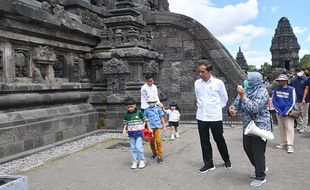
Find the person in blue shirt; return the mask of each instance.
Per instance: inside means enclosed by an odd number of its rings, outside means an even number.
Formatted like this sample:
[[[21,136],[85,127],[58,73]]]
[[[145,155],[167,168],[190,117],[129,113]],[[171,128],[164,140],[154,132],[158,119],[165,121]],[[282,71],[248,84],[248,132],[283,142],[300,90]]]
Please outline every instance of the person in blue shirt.
[[[161,129],[166,130],[165,117],[164,118],[165,115],[162,108],[161,108],[156,105],[157,101],[156,97],[151,96],[147,101],[148,105],[150,106],[143,111],[145,115],[148,119],[150,127],[152,130],[154,138],[150,141],[151,151],[152,149],[153,155],[150,157],[154,160],[157,156],[157,162],[161,164],[162,162],[163,164],[163,149],[161,135]]]
[[[299,117],[296,119],[297,123],[297,125],[296,129],[301,133],[305,132],[308,122],[308,114],[309,104],[308,99],[303,99],[307,83],[308,78],[305,76],[303,71],[298,68],[294,71],[296,72],[296,76],[292,79],[291,84],[295,89],[296,95],[296,108],[300,111],[301,117]]]
[[[273,92],[272,98],[272,102],[276,112],[276,115],[279,127],[279,131],[281,140],[281,144],[277,145],[276,147],[280,149],[282,149],[287,148],[287,152],[289,153],[293,153],[294,131],[294,119],[290,117],[289,118],[289,113],[294,107],[296,99],[295,89],[287,84],[289,80],[288,78],[285,74],[281,74],[276,80],[279,84],[279,88],[278,86]]]

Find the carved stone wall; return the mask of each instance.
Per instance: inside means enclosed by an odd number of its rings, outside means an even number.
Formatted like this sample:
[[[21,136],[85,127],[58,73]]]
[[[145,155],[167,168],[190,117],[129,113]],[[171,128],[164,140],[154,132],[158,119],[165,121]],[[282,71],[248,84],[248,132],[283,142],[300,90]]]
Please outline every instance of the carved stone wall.
[[[168,0],[30,0],[1,0],[0,21],[1,25],[0,32],[0,89],[3,93],[0,97],[0,125],[0,139],[4,139],[0,145],[0,156],[4,157],[60,141],[95,130],[99,112],[103,115],[106,128],[121,128],[124,109],[123,105],[125,96],[133,96],[139,104],[140,96],[140,89],[144,82],[145,75],[149,73],[155,74],[161,98],[167,106],[172,101],[177,101],[182,109],[182,119],[192,119],[196,109],[193,88],[193,83],[198,76],[195,68],[200,61],[208,62],[214,66],[215,75],[224,81],[229,92],[234,92],[235,85],[239,83],[244,79],[244,75],[227,50],[201,25],[197,21],[181,15],[168,13]],[[18,134],[25,134],[21,138]]]

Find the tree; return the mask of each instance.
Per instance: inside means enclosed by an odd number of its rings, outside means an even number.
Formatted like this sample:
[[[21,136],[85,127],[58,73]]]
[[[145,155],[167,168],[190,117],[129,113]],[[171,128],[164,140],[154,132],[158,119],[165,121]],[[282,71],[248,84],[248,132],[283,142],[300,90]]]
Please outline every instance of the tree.
[[[267,62],[263,62],[265,63],[262,65],[261,64],[261,69],[258,71],[264,76],[269,76],[272,72],[272,65]]]
[[[248,65],[248,72],[256,72],[257,70],[255,65]]]
[[[301,69],[304,69],[302,70],[306,69],[310,69],[310,54],[306,54],[306,56],[305,54],[301,60],[300,58],[300,63]]]

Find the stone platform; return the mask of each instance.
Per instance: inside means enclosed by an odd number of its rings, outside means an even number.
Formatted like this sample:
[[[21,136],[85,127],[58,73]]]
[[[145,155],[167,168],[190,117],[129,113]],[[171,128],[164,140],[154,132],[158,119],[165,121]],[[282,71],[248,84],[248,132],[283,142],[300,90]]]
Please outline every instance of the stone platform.
[[[145,155],[147,159],[147,168],[134,170],[130,169],[131,159],[128,146],[120,146],[116,149],[107,149],[111,144],[102,144],[57,160],[22,174],[28,176],[31,190],[63,190],[67,189],[82,190],[88,189],[95,190],[111,189],[116,190],[127,189],[138,190],[147,189],[151,190],[164,189],[168,190],[173,189],[196,190],[207,189],[220,190],[224,189],[237,190],[253,189],[248,185],[250,181],[249,174],[253,170],[242,148],[241,128],[225,128],[224,133],[227,143],[233,167],[231,170],[224,170],[222,161],[215,145],[212,140],[216,170],[201,175],[197,171],[202,165],[201,151],[199,141],[198,132],[194,124],[181,125],[183,129],[180,138],[173,141],[166,139],[164,141],[164,164],[158,164],[153,160],[150,159],[151,153],[149,146],[145,146]],[[266,156],[267,164],[269,168],[267,175],[267,182],[258,189],[271,190],[286,189],[305,190],[310,184],[310,170],[307,169],[310,165],[310,150],[309,145],[310,137],[309,133],[295,135],[295,153],[289,154],[284,151],[275,148],[276,143],[279,142],[278,132],[276,126],[275,133],[276,139],[268,144]]]

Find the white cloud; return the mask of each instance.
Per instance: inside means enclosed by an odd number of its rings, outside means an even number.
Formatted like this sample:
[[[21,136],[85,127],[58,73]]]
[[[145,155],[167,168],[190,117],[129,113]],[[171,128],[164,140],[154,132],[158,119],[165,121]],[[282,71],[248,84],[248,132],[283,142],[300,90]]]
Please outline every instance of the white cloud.
[[[211,0],[168,0],[170,4],[170,11],[186,15],[195,19],[205,26],[208,30],[222,42],[231,53],[237,51],[240,45],[249,65],[254,65],[258,68],[265,62],[271,63],[271,56],[269,51],[265,52],[256,52],[251,50],[251,42],[256,38],[274,32],[274,29],[270,30],[263,27],[258,27],[253,25],[247,24],[250,21],[255,19],[258,15],[258,5],[257,0],[249,0],[243,3],[225,5],[223,8],[215,7]],[[276,11],[278,6],[274,6],[272,10],[269,6],[267,11]],[[237,54],[232,54],[233,58]]]
[[[238,26],[247,23],[248,21],[256,18],[258,14],[258,7],[257,0],[248,0],[247,2],[234,5],[229,4],[221,8],[214,7],[211,0],[169,0],[170,6],[170,11],[173,12],[184,14],[191,17],[195,19],[201,23],[216,36],[220,36],[227,33],[232,32],[235,26]]]
[[[221,42],[228,45],[234,44],[238,44],[244,48],[248,48],[250,44],[253,39],[266,34],[269,32],[266,28],[261,27],[257,27],[253,25],[244,25],[242,26],[238,26],[234,27],[234,31],[228,34],[224,34],[224,35],[218,37]]]
[[[294,26],[293,28],[292,26],[294,34],[301,34],[307,31],[309,29],[306,27],[302,27]]]
[[[271,56],[270,52],[266,52],[250,51],[244,51],[244,55],[247,61],[247,64],[250,65],[255,65],[257,69],[260,69],[261,65],[265,62],[269,62],[267,63],[271,64]]]

